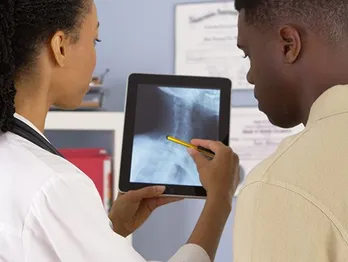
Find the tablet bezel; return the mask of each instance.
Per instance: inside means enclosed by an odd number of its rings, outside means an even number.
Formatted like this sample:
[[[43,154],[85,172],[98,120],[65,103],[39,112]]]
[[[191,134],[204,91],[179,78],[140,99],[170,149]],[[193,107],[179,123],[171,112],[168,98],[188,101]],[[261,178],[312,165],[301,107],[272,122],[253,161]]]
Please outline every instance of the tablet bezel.
[[[128,81],[126,94],[125,109],[124,127],[119,179],[119,192],[125,192],[140,189],[149,186],[153,186],[156,184],[144,183],[136,183],[130,182],[131,165],[133,149],[134,127],[135,123],[136,107],[137,93],[139,85],[148,85],[189,88],[210,89],[215,89],[220,90],[220,106],[219,129],[219,141],[228,146],[229,144],[230,121],[231,101],[231,93],[232,83],[228,78],[192,76],[150,74],[134,73],[129,76]],[[207,193],[203,187],[195,186],[169,185],[165,183],[166,189],[163,195],[205,198]]]

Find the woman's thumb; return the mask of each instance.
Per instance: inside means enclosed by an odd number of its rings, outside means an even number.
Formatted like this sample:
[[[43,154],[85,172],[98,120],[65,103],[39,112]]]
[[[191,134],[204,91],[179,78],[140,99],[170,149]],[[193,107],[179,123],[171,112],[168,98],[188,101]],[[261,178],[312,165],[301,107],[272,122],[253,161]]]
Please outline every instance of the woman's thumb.
[[[131,200],[135,202],[139,202],[143,199],[157,197],[163,194],[165,190],[165,186],[152,186],[150,187],[145,187],[141,189],[128,192],[128,196]]]

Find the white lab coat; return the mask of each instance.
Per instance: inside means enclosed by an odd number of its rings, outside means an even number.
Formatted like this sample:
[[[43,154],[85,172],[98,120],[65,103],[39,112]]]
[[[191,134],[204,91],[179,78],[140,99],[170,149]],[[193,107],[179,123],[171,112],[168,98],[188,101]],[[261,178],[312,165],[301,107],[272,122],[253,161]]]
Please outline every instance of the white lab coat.
[[[23,261],[29,262],[54,261],[81,262],[143,262],[144,258],[134,250],[128,240],[114,233],[109,224],[110,220],[104,210],[102,202],[92,181],[82,172],[66,160],[50,153],[22,138],[12,133],[0,134],[0,261],[18,262]],[[205,262],[210,260],[206,252],[200,247],[196,245],[185,245],[168,261],[175,262]],[[42,135],[29,121],[16,114],[15,116],[29,125]]]

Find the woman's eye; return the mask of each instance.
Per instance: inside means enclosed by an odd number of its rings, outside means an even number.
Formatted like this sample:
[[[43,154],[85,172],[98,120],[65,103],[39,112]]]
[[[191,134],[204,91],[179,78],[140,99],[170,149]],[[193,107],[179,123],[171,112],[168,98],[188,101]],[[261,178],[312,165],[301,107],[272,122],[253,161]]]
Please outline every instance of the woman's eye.
[[[95,39],[94,44],[95,42],[95,46],[98,42],[99,43],[102,41],[99,39]]]

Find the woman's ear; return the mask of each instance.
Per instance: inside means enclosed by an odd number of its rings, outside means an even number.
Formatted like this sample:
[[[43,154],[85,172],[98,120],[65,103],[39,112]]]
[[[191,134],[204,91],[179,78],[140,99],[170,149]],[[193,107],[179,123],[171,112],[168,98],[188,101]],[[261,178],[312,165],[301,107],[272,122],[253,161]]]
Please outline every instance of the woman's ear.
[[[58,66],[62,67],[65,65],[67,57],[66,59],[66,57],[68,52],[68,48],[69,40],[62,30],[55,33],[51,40],[51,48],[53,55],[53,57]]]

